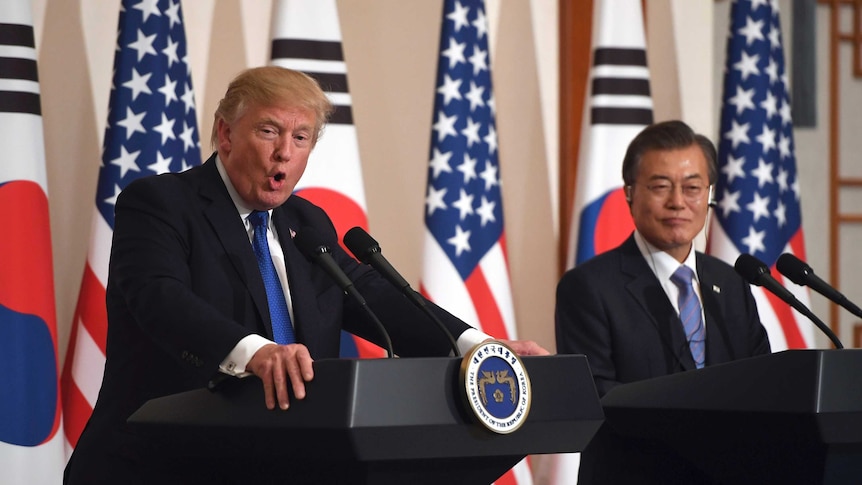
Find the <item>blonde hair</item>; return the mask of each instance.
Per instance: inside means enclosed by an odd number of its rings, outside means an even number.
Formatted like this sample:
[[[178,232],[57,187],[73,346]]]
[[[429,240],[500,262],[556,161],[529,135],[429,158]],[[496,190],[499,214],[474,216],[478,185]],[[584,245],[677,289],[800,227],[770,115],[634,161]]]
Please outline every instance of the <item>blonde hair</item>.
[[[325,125],[334,110],[333,106],[315,80],[302,72],[275,66],[266,66],[244,70],[229,85],[215,112],[211,138],[212,148],[218,145],[218,123],[221,118],[230,124],[241,116],[250,105],[255,104],[263,105],[284,104],[310,110],[315,116],[315,129],[312,141],[315,145],[323,131]]]

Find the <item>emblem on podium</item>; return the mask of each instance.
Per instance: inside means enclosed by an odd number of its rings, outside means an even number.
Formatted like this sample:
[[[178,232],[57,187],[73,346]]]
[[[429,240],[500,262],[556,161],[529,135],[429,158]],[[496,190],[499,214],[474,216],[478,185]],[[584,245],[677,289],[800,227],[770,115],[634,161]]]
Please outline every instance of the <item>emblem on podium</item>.
[[[530,381],[522,362],[513,350],[499,341],[488,341],[475,346],[463,359],[461,365],[460,380],[468,408],[481,424],[490,431],[501,434],[511,433],[518,429],[527,419],[531,403],[531,392]]]

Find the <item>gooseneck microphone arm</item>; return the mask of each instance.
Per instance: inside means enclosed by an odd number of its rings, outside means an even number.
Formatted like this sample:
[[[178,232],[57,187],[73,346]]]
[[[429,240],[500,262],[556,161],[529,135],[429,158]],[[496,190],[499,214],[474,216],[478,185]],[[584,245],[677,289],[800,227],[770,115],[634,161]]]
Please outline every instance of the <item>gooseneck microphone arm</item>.
[[[317,264],[336,282],[341,289],[358,303],[378,329],[384,341],[388,357],[393,359],[394,351],[390,336],[380,320],[367,304],[364,298],[358,291],[349,278],[333,259],[330,248],[319,233],[313,227],[306,227],[295,233],[294,242],[297,247],[308,259]]]
[[[795,256],[789,253],[785,253],[780,256],[777,261],[776,266],[779,272],[799,286],[807,286],[844,308],[856,316],[862,319],[862,310],[848,299],[841,293],[816,275],[811,267]]]
[[[343,242],[360,261],[373,267],[386,279],[403,293],[410,301],[427,315],[444,334],[449,341],[454,356],[460,357],[461,355],[454,337],[445,325],[426,304],[425,299],[410,287],[409,283],[399,274],[383,255],[379,245],[362,227],[354,227],[345,234]]]
[[[737,259],[734,265],[735,270],[747,281],[751,284],[764,287],[804,315],[816,325],[832,342],[837,349],[844,349],[843,345],[838,338],[828,326],[818,318],[788,290],[781,285],[778,281],[773,278],[767,265],[763,262],[753,256],[743,253]]]

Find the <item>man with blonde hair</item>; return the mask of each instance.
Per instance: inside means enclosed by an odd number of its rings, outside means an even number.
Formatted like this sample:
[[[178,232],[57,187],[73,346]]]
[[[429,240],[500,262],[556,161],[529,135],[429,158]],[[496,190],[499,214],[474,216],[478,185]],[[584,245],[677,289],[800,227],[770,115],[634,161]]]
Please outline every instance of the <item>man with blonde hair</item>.
[[[263,384],[266,407],[288,410],[288,385],[298,400],[306,397],[305,383],[314,378],[313,359],[338,357],[341,328],[373,341],[382,342],[378,330],[359,307],[318,267],[302,255],[292,241],[296,232],[313,227],[326,241],[338,266],[346,273],[391,334],[396,352],[402,356],[446,356],[451,344],[432,322],[370,267],[357,262],[339,247],[334,226],[323,210],[292,193],[333,108],[316,82],[304,74],[275,66],[245,70],[232,81],[215,114],[212,142],[216,152],[202,165],[184,172],[142,178],[129,185],[117,198],[114,235],[107,288],[108,334],[105,373],[98,401],[67,468],[65,483],[191,483],[220,481],[220,463],[212,463],[204,470],[159,452],[150,441],[126,427],[126,419],[149,399],[202,387],[218,376],[256,375]],[[464,349],[489,338],[443,310],[428,303]],[[510,342],[522,354],[548,353],[533,342]]]

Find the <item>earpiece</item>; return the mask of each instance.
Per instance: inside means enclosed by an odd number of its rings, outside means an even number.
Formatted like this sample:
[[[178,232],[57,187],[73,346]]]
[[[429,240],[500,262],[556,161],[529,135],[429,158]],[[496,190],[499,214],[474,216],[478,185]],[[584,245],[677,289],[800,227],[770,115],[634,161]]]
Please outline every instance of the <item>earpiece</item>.
[[[629,203],[631,203],[631,186],[629,185],[624,187],[625,200]]]

